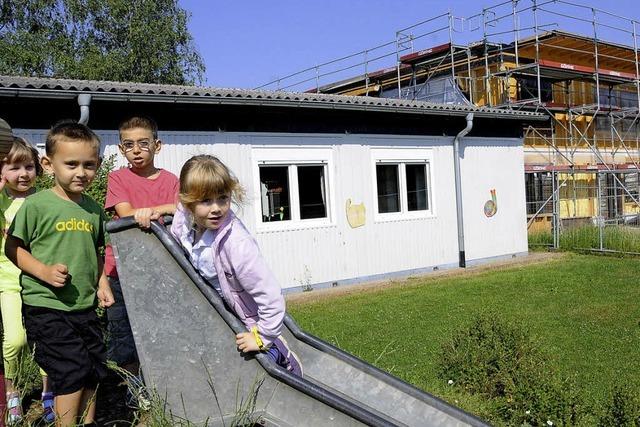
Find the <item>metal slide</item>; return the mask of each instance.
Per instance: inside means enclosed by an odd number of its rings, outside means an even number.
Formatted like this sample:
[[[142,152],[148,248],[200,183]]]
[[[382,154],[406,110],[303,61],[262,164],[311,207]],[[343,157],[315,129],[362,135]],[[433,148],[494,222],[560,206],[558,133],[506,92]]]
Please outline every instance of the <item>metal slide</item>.
[[[249,414],[258,426],[356,426],[361,425],[384,426],[487,426],[483,421],[370,365],[303,331],[287,316],[283,335],[302,361],[305,378],[300,378],[277,366],[263,354],[243,355],[235,347],[235,333],[246,330],[240,320],[228,310],[216,291],[205,283],[192,267],[179,245],[162,225],[153,222],[150,232],[140,231],[130,217],[107,224],[114,250],[127,308],[146,384],[167,400],[168,407],[174,417],[209,426],[229,426],[241,416]]]

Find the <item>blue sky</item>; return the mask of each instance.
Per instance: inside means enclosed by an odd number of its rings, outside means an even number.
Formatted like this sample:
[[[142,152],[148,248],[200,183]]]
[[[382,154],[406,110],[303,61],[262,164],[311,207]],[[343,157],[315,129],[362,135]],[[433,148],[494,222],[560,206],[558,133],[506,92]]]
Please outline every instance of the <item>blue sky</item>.
[[[453,16],[467,18],[501,2],[497,1],[450,0],[446,1],[400,0],[179,0],[180,5],[192,14],[189,26],[197,47],[206,64],[205,85],[232,88],[253,88],[295,72],[392,41],[396,36],[396,31],[450,11]],[[636,0],[595,1],[591,0],[568,1],[543,5],[538,13],[539,22],[557,28],[589,35],[594,33],[590,23],[558,15],[558,13],[582,19],[590,19],[592,10],[571,5],[572,3],[603,9],[614,14],[640,21],[640,2]],[[633,46],[632,24],[622,19],[597,12],[598,22],[605,24],[597,28],[598,34],[603,39]],[[414,51],[448,42],[448,31],[439,29],[448,22],[445,16],[405,32],[422,37],[414,41]],[[364,73],[363,58],[364,54],[321,69],[322,83]],[[478,19],[455,20],[455,26],[459,31],[453,33],[454,42],[462,44],[470,41],[483,39]],[[390,46],[368,52],[368,59],[386,56],[368,65],[368,71],[393,66],[395,62]],[[281,87],[302,82],[291,90],[303,90],[314,86],[316,71],[311,71],[280,83]],[[494,8],[496,18],[508,15],[512,7],[508,4]],[[533,13],[521,13],[520,28],[527,27]],[[527,8],[532,4],[531,0],[520,0],[517,8]],[[504,17],[499,24],[512,28],[512,18]],[[497,26],[487,30],[499,33],[502,29]],[[491,37],[514,37],[510,33]],[[350,66],[354,68],[340,72],[335,71]],[[640,33],[640,24],[636,24],[636,31]],[[553,10],[554,16],[544,10]],[[640,35],[636,39],[640,45]]]

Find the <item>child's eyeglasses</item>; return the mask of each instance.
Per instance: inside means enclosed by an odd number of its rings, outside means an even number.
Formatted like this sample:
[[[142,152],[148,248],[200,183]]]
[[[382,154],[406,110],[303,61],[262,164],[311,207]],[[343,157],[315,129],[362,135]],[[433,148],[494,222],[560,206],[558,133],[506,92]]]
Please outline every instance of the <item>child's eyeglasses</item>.
[[[136,144],[140,150],[145,151],[149,151],[154,143],[154,141],[146,140],[140,140],[136,141],[126,140],[121,142],[120,145],[125,153],[133,150]]]

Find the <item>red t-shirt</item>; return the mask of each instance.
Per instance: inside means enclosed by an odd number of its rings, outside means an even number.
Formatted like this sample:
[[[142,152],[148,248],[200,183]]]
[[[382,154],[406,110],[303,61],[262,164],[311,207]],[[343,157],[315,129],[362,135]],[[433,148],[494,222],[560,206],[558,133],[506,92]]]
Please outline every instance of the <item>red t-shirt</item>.
[[[115,211],[115,206],[120,203],[126,202],[136,209],[176,203],[179,189],[179,180],[175,175],[163,169],[155,179],[150,179],[137,175],[128,168],[123,168],[109,173],[105,206],[105,210]],[[105,271],[107,275],[118,278],[112,247],[108,245],[105,252]]]

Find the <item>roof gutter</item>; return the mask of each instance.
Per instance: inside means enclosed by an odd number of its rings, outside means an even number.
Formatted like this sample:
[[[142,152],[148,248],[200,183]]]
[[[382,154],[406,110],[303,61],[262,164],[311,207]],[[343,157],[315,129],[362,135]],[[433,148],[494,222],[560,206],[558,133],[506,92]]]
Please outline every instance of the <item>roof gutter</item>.
[[[78,123],[85,125],[87,125],[89,120],[90,115],[90,111],[89,109],[92,98],[90,94],[82,93],[77,96],[78,105],[80,106],[80,117]]]
[[[457,117],[467,114],[468,110],[442,108],[442,109],[426,106],[418,106],[414,107],[401,105],[365,104],[341,101],[295,99],[295,95],[288,99],[272,99],[268,97],[248,96],[195,96],[171,94],[155,94],[94,91],[90,92],[59,89],[55,90],[27,88],[0,88],[0,96],[28,97],[55,99],[68,99],[83,95],[89,95],[92,101],[114,101],[168,103],[229,105],[244,105],[278,107],[290,107],[377,112],[392,112],[402,114],[435,115]],[[548,121],[548,116],[540,114],[515,114],[511,112],[500,113],[481,111],[474,111],[475,118],[499,118],[523,121]]]
[[[464,239],[463,208],[462,197],[460,163],[460,139],[466,136],[471,130],[473,126],[474,113],[470,113],[466,115],[466,127],[459,132],[455,137],[453,143],[454,168],[455,182],[455,187],[457,222],[458,237],[459,259],[459,267],[464,268],[466,267],[466,263]]]

